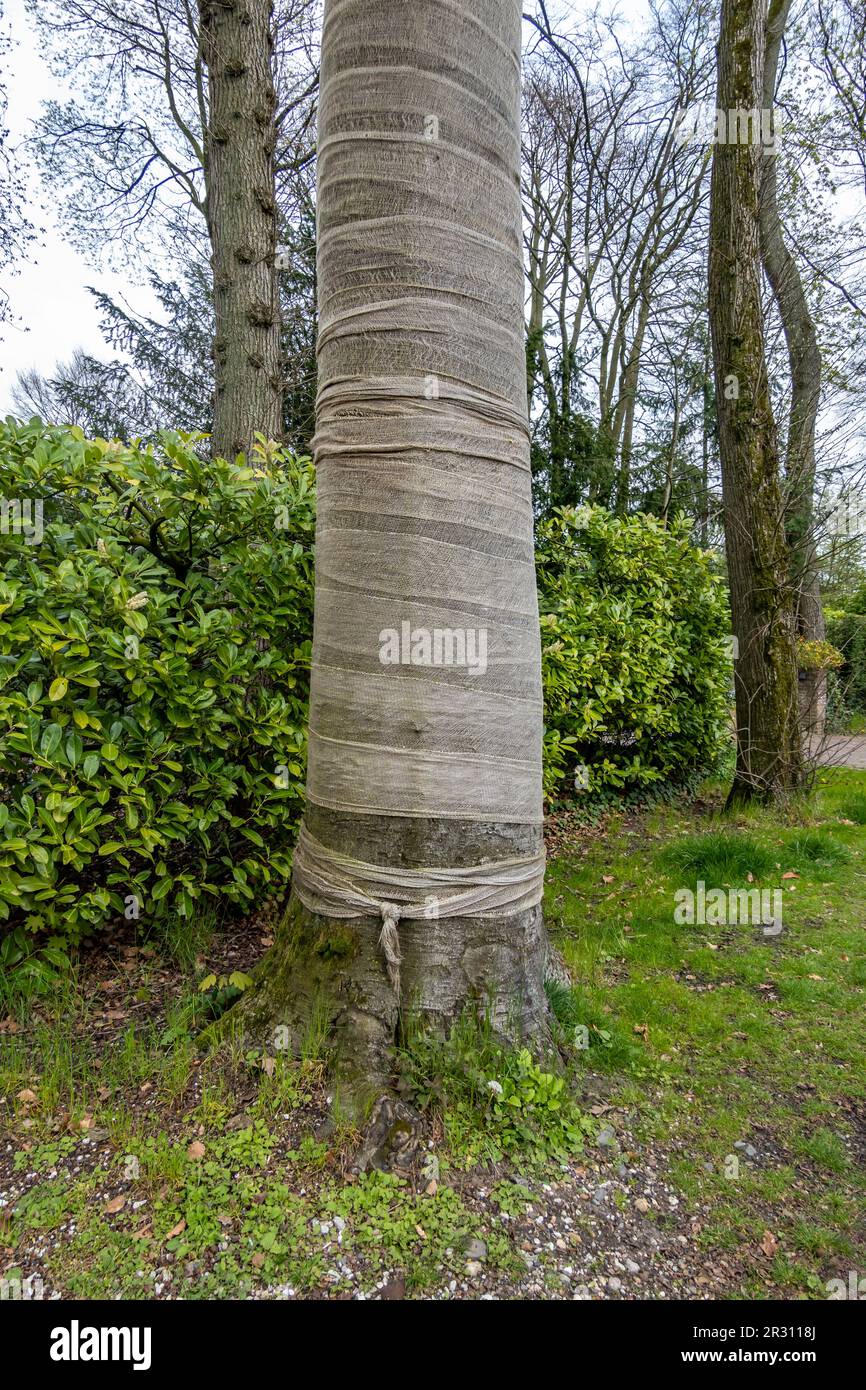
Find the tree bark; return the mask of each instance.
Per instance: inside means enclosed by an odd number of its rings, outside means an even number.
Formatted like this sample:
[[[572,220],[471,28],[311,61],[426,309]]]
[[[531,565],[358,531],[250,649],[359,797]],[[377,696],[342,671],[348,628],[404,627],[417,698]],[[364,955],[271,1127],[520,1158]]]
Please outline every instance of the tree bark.
[[[709,275],[709,305],[719,423],[719,439],[733,631],[740,650],[735,665],[737,720],[737,762],[730,800],[781,800],[798,785],[801,775],[793,614],[776,430],[768,384],[761,292],[760,204],[763,149],[759,142],[715,144],[712,170]],[[767,0],[722,0],[717,107],[724,112],[759,109],[763,96]]]
[[[499,918],[403,919],[400,924],[401,990],[398,998],[389,981],[380,945],[381,917],[329,920],[306,909],[293,892],[274,944],[256,974],[256,987],[236,1005],[246,1037],[301,1054],[311,1034],[326,1038],[336,1092],[344,1112],[355,1117],[391,1082],[394,1046],[410,1018],[443,1029],[468,1007],[487,1016],[497,1034],[505,1040],[546,1040],[546,997],[544,989],[548,947],[541,906]],[[541,840],[540,827],[444,820],[423,822],[414,818],[360,816],[309,806],[304,825],[322,842],[364,860],[394,867],[465,867],[538,850]]]
[[[325,848],[386,869],[477,869],[542,850],[540,646],[535,588],[523,321],[520,190],[520,0],[417,0],[326,0],[323,35],[318,195],[319,391],[315,453],[318,482],[317,588],[305,829]],[[540,906],[490,915],[400,919],[400,987],[388,976],[379,915],[331,919],[304,906],[295,891],[257,987],[239,1005],[246,1031],[265,1035],[282,1025],[293,1048],[313,1025],[329,1036],[338,1088],[351,1111],[388,1082],[394,1038],[409,1015],[441,1028],[468,1007],[484,1010],[503,1038],[538,1038],[546,1035],[545,936]],[[490,633],[489,667],[483,676],[453,670],[434,673],[439,705],[429,702],[430,674],[404,665],[400,678],[383,670],[369,636],[410,612],[419,623],[477,623]],[[498,717],[486,718],[486,698],[497,702]]]
[[[765,150],[762,165],[760,229],[763,263],[781,318],[788,353],[790,388],[786,458],[786,526],[798,634],[810,641],[824,640],[825,628],[820,590],[818,558],[814,529],[815,437],[820,398],[822,365],[816,330],[796,262],[787,245],[778,205],[778,157],[773,149]],[[774,110],[780,53],[792,0],[770,0],[763,82],[763,109]],[[826,677],[823,672],[813,672],[801,683],[800,702],[804,715],[802,733],[819,732],[819,714]]]
[[[249,454],[256,432],[274,440],[281,438],[283,390],[276,269],[276,202],[274,172],[276,98],[272,69],[271,0],[199,0],[200,40],[208,74],[209,109],[205,143],[207,225],[211,242],[215,317],[214,359],[215,385],[212,449],[214,455],[233,459],[237,453]]]

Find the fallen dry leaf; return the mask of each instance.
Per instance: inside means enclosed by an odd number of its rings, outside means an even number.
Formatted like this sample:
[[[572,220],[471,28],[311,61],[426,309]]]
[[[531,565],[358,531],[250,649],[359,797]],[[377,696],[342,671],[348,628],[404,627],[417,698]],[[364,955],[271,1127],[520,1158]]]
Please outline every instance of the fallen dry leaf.
[[[30,1088],[24,1088],[17,1095],[17,1099],[23,1104],[32,1104],[37,1103],[37,1096]]]
[[[265,1254],[258,1252],[253,1255],[251,1262],[254,1268],[259,1269],[265,1264]]]
[[[779,1243],[776,1237],[770,1230],[766,1230],[763,1235],[760,1247],[764,1254],[768,1257],[774,1256],[778,1248]]]
[[[797,871],[789,870],[782,874],[782,879],[786,880],[800,877],[800,875]]]
[[[110,1200],[105,1206],[103,1211],[107,1214],[115,1214],[122,1210],[126,1203],[126,1199],[124,1195],[120,1195]]]
[[[167,1234],[166,1239],[170,1239],[180,1235],[186,1228],[186,1220],[182,1218]]]

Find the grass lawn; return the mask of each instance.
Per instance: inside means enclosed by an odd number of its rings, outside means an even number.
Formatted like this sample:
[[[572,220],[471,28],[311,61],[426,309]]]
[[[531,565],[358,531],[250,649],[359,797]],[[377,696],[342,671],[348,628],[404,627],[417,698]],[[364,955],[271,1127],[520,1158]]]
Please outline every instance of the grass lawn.
[[[770,1278],[778,1293],[823,1293],[825,1279],[866,1265],[866,773],[824,769],[813,802],[783,817],[761,811],[731,819],[720,817],[721,787],[687,810],[667,807],[609,823],[602,838],[566,843],[550,867],[547,890],[548,918],[577,985],[568,1018],[588,1030],[585,1066],[610,1070],[616,1082],[610,1100],[626,1104],[637,1117],[636,1134],[667,1151],[671,1173],[685,1197],[712,1209],[695,1238],[709,1250],[723,1252],[764,1244],[772,1262]],[[707,886],[782,889],[782,934],[767,937],[759,924],[679,925],[674,921],[675,891],[700,881]],[[745,1277],[740,1293],[755,1296],[767,1290],[766,1270],[756,1279]]]
[[[826,1280],[866,1270],[866,950],[866,773],[822,772],[815,799],[786,815],[719,816],[722,788],[709,786],[698,800],[612,817],[601,830],[552,825],[546,916],[575,986],[550,985],[566,1069],[555,1077],[463,1025],[445,1047],[414,1039],[400,1065],[404,1092],[427,1116],[423,1147],[398,1172],[356,1174],[351,1167],[357,1136],[332,1115],[322,1039],[311,1036],[305,1059],[261,1056],[236,1042],[209,1056],[196,1053],[195,1034],[235,971],[248,971],[270,943],[273,922],[255,918],[221,933],[202,925],[166,942],[126,922],[87,947],[66,988],[41,999],[8,995],[0,1003],[0,1278],[42,1279],[45,1296],[185,1298],[254,1297],[826,1297]],[[782,891],[781,921],[766,936],[760,923],[677,924],[675,893],[701,881],[710,888],[763,888]]]

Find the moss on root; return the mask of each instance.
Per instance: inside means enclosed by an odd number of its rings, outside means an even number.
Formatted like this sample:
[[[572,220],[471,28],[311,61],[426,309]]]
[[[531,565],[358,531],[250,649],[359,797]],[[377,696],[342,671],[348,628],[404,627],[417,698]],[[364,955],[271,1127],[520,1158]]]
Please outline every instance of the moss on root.
[[[292,895],[277,929],[273,946],[252,972],[253,984],[234,1006],[200,1035],[200,1046],[211,1048],[231,1037],[242,1037],[249,1046],[301,1056],[325,1046],[332,1066],[335,1103],[342,1115],[351,1120],[361,1119],[374,1098],[388,1087],[391,1071],[390,1049],[395,1037],[399,1010],[376,949],[379,924],[360,919],[349,922],[328,922],[312,914]]]

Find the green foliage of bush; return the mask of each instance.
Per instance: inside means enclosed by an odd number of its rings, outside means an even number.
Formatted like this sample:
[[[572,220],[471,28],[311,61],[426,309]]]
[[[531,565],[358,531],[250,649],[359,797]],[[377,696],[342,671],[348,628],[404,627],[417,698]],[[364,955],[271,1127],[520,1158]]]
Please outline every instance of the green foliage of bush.
[[[80,431],[7,421],[0,423],[0,497],[6,500],[0,537],[0,879],[0,965],[39,972],[64,963],[65,947],[112,915],[192,914],[201,898],[248,906],[288,876],[291,841],[302,803],[313,584],[314,489],[312,464],[261,444],[251,461],[207,461],[198,451],[202,436],[165,433],[149,448],[84,439]],[[36,932],[44,945],[38,959],[33,952]]]
[[[848,714],[866,712],[866,616],[854,608],[862,603],[856,597],[849,606],[851,611],[827,611],[826,618],[827,640],[842,653],[843,661],[832,684],[833,703],[844,708]]]
[[[553,1159],[563,1161],[582,1151],[585,1137],[595,1131],[595,1121],[580,1109],[568,1090],[563,1076],[542,1070],[527,1049],[508,1049],[498,1040],[487,1017],[479,1018],[468,1012],[456,1020],[448,1036],[412,1028],[397,1059],[403,1086],[419,1109],[431,1110],[441,1116],[448,1159],[459,1167],[469,1167],[478,1162],[498,1162],[506,1156],[540,1166]]]
[[[666,527],[651,515],[616,518],[599,506],[561,510],[539,526],[537,557],[545,712],[545,790],[549,797],[569,788],[576,769],[586,769],[578,788],[592,793],[645,787],[667,780],[678,780],[714,764],[728,742],[728,714],[731,668],[726,636],[731,627],[725,587],[712,572],[709,557],[692,545],[685,520]]]

